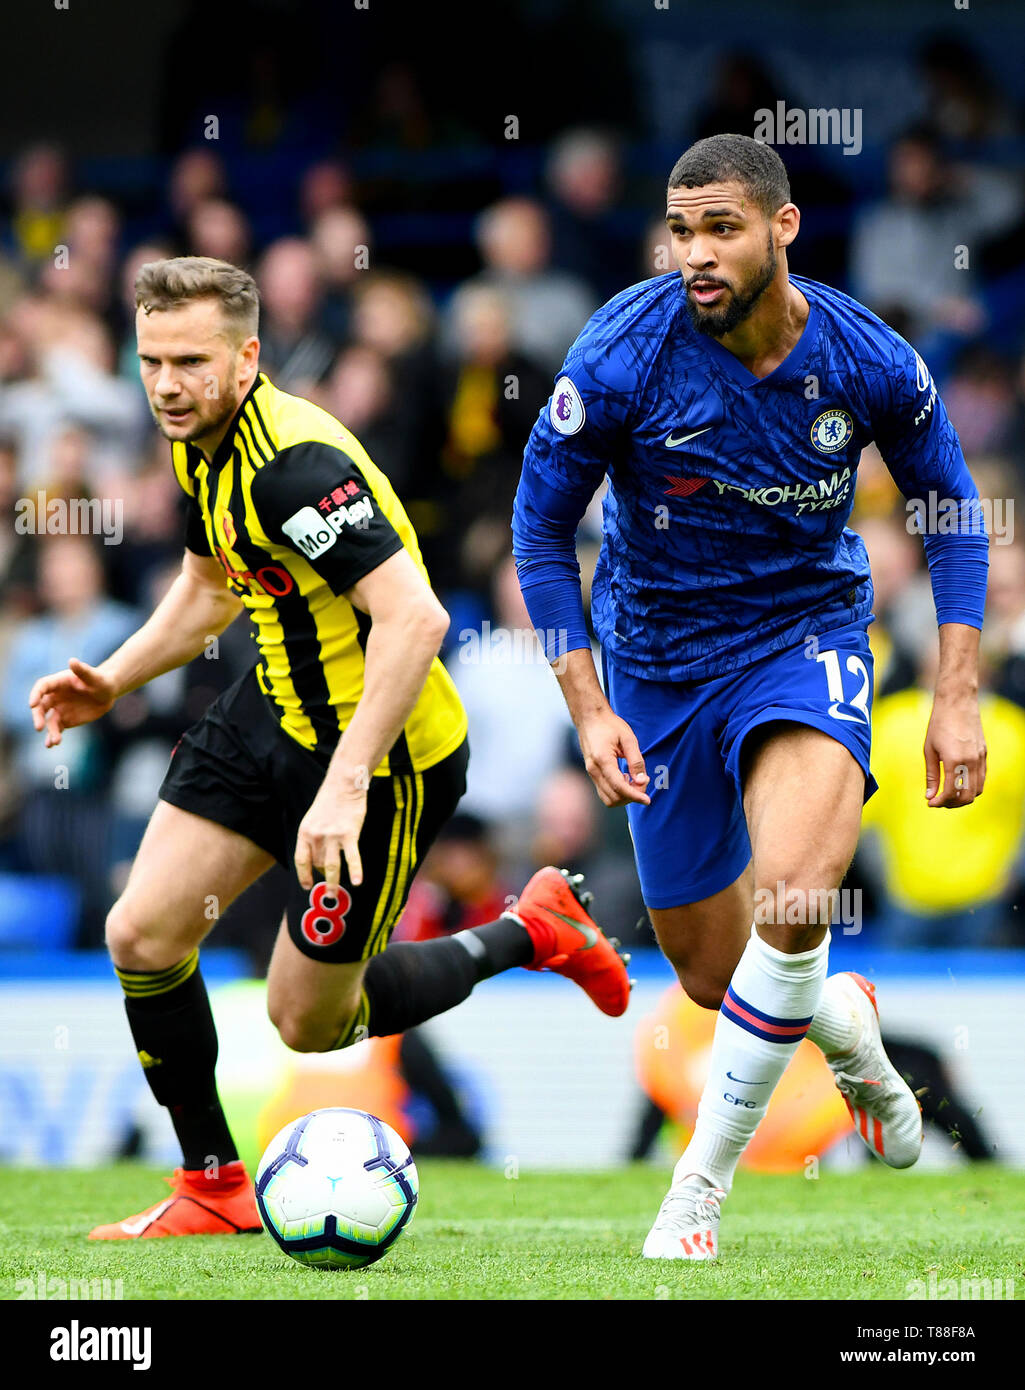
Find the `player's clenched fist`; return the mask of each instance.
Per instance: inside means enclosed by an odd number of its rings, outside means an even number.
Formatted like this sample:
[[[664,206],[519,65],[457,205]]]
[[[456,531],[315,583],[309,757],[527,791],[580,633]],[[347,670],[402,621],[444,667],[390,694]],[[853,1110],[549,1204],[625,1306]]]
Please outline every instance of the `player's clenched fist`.
[[[307,890],[313,887],[315,869],[320,871],[329,890],[337,890],[340,885],[341,863],[344,856],[350,883],[357,887],[362,881],[362,868],[358,844],[367,808],[366,778],[358,776],[342,779],[342,785],[325,781],[300,824],[294,858],[297,876],[302,887]]]
[[[628,724],[608,708],[579,722],[578,731],[586,769],[604,803],[612,808],[630,801],[650,804],[650,798],[644,789],[648,781],[643,758],[636,737]],[[628,772],[624,773],[619,766],[619,758],[627,762]]]
[[[45,746],[52,747],[60,743],[63,730],[96,720],[109,711],[117,699],[117,691],[112,681],[99,670],[73,657],[67,669],[41,678],[33,686],[29,699],[36,731],[46,731]]]

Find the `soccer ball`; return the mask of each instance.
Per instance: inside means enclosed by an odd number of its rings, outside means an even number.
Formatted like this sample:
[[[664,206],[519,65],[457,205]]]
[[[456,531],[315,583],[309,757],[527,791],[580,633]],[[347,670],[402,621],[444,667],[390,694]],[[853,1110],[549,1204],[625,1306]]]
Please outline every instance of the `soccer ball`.
[[[374,1116],[353,1108],[326,1108],[311,1112],[286,1126],[270,1142],[258,1166],[255,1183],[257,1202],[264,1226],[284,1252],[301,1263],[319,1268],[350,1269],[366,1266],[382,1258],[412,1220],[418,1198],[419,1178],[408,1148],[395,1130]]]

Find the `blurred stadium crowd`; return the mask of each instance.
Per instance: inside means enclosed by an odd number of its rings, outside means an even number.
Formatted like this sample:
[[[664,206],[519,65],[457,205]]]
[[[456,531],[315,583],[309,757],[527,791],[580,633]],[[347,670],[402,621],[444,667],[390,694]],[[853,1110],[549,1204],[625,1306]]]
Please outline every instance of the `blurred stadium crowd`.
[[[399,935],[426,935],[494,918],[536,863],[566,863],[589,874],[599,918],[623,938],[650,944],[623,815],[602,809],[587,780],[557,685],[534,643],[511,561],[509,519],[524,443],[570,342],[596,306],[629,283],[672,269],[659,207],[665,171],[648,143],[611,125],[567,128],[542,149],[501,153],[474,184],[477,212],[434,220],[430,237],[406,238],[393,171],[431,151],[408,221],[443,209],[462,138],[430,114],[411,65],[396,63],[381,74],[373,103],[344,153],[311,159],[268,225],[250,158],[243,178],[224,141],[192,139],[164,164],[163,186],[140,215],[140,199],[88,181],[56,145],[31,145],[9,164],[0,237],[0,877],[6,908],[0,941],[100,945],[104,915],[127,870],[175,739],[254,658],[241,621],[190,666],[124,698],[100,724],[69,732],[58,750],[44,750],[26,707],[32,681],[76,656],[98,663],[141,622],[177,569],[183,542],[179,495],[137,379],[133,279],[143,261],[183,253],[217,256],[251,268],[261,288],[263,368],[280,387],[312,398],[346,422],[393,481],[418,532],[433,581],[454,618],[444,654],[469,710],[473,759],[468,795],[417,883]],[[862,459],[853,524],[868,543],[876,589],[874,763],[881,790],[867,807],[865,837],[849,882],[860,891],[866,939],[897,945],[1025,945],[1025,543],[1013,527],[1025,495],[1025,182],[1008,150],[1022,151],[1023,114],[972,50],[943,38],[925,46],[908,70],[921,94],[919,121],[895,132],[882,160],[836,159],[810,147],[782,149],[806,223],[790,267],[849,290],[909,337],[932,366],[984,498],[993,539],[981,701],[990,762],[985,797],[956,815],[925,809],[922,750],[936,653],[935,621],[922,547],[883,463],[871,448]],[[761,59],[724,51],[704,105],[678,143],[721,130],[753,131],[755,111],[789,96]],[[227,913],[216,938],[265,958],[281,907],[282,872]],[[597,500],[579,534],[585,580],[600,538]],[[90,535],[69,534],[92,498]],[[244,113],[249,133],[271,117],[258,107]]]

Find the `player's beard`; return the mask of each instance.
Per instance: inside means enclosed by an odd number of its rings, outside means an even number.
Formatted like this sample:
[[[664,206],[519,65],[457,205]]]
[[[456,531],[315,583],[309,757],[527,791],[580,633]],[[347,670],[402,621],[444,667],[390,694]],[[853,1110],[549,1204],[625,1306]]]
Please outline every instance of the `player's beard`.
[[[218,403],[219,408],[215,416],[204,415],[200,418],[198,406],[193,404],[194,417],[191,430],[187,434],[171,433],[166,429],[162,417],[151,404],[151,409],[159,431],[167,438],[173,442],[197,443],[205,438],[218,432],[231,420],[238,408],[239,398],[237,393],[231,391],[229,396],[221,398]]]
[[[688,292],[686,298],[686,304],[691,323],[696,330],[708,336],[720,338],[730,333],[751,314],[759,300],[776,276],[778,261],[770,231],[765,260],[742,291],[731,290],[724,306],[715,306],[704,308],[693,300]]]

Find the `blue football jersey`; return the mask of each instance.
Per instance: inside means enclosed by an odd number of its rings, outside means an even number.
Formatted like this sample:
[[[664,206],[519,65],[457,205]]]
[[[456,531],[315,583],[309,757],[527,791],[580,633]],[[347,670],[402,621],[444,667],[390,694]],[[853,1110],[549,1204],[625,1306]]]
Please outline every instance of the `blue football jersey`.
[[[759,380],[727,349],[691,326],[681,275],[675,271],[628,288],[595,313],[575,342],[528,442],[513,520],[514,550],[520,563],[531,549],[531,492],[540,483],[560,494],[578,519],[606,473],[602,546],[591,593],[595,631],[609,657],[629,674],[663,680],[685,680],[725,674],[820,631],[871,617],[872,585],[865,545],[846,523],[851,512],[858,460],[865,445],[874,440],[905,497],[978,498],[953,428],[923,360],[907,342],[858,302],[818,282],[791,276],[811,307],[803,333],[788,357],[769,375]]]

